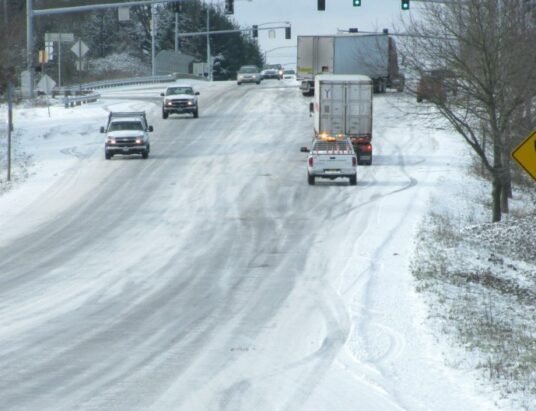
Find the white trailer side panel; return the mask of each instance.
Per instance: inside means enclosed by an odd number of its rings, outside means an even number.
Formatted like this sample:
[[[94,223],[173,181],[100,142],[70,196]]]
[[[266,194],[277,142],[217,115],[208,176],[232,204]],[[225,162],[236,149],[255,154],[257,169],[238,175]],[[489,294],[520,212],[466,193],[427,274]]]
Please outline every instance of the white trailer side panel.
[[[313,65],[313,69],[315,74],[322,73],[333,73],[334,65],[334,36],[319,36],[314,39],[314,45],[313,43],[314,50],[313,57],[314,55]]]
[[[308,79],[312,79],[314,74],[313,71],[313,36],[298,36],[297,41],[297,65],[296,72],[297,80]]]
[[[335,43],[334,52],[334,66],[333,73],[340,74],[362,74],[374,78],[387,77],[389,74],[389,39],[387,35],[364,35],[338,36],[334,38]]]
[[[300,80],[306,79],[313,80],[315,75],[322,72],[333,73],[334,61],[334,36],[298,36],[297,43],[297,79]]]

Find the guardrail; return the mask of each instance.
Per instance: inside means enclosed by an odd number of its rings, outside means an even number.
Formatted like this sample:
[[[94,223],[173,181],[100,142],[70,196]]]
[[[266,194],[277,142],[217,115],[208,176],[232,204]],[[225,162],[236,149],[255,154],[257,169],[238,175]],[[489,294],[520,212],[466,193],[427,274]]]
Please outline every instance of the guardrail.
[[[180,78],[201,79],[205,80],[204,78],[186,73],[175,73],[168,75],[152,76],[131,78],[99,81],[84,83],[74,86],[68,87],[54,88],[52,92],[53,98],[57,95],[64,95],[62,101],[66,108],[81,104],[95,101],[100,98],[100,94],[92,93],[88,93],[89,90],[117,87],[127,85],[145,84],[156,83],[173,82]]]
[[[117,87],[126,85],[147,84],[153,83],[174,82],[180,75],[162,75],[158,76],[154,76],[130,78],[98,81],[79,84],[75,86],[55,88],[52,94],[70,94],[87,90]]]
[[[89,93],[91,94],[87,94],[79,96],[67,96],[63,97],[62,102],[64,104],[65,108],[73,107],[76,105],[81,105],[83,104],[97,101],[100,97],[100,94],[96,93]]]
[[[88,89],[107,88],[120,86],[127,85],[144,84],[153,83],[172,82],[176,80],[176,77],[173,75],[163,75],[161,76],[154,76],[133,78],[112,80],[99,81],[82,84],[79,88],[82,87],[82,89]]]

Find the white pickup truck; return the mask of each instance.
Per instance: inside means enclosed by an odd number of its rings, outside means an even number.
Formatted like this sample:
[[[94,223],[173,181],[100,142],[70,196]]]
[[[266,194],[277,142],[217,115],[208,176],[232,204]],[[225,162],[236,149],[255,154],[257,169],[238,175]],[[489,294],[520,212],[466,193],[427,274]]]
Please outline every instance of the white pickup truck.
[[[312,148],[302,147],[300,151],[309,153],[307,163],[308,185],[314,185],[316,177],[326,178],[332,180],[338,178],[349,178],[350,185],[357,185],[357,157],[351,143],[348,138],[320,138],[313,140]]]

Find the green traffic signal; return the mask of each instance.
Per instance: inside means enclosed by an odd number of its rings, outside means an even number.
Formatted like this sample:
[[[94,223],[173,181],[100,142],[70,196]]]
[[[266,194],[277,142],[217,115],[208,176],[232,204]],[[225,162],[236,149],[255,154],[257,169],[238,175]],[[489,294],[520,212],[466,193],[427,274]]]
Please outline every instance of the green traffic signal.
[[[361,0],[353,0],[353,5],[354,7],[361,6]]]
[[[410,0],[401,0],[401,9],[404,10],[409,10],[410,8]]]

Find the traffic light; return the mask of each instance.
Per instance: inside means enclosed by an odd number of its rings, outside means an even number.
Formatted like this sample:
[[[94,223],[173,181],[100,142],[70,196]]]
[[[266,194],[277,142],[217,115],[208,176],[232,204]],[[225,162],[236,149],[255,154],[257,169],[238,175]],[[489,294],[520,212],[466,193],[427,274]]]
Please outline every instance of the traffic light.
[[[285,28],[285,39],[291,39],[291,27],[289,26]]]
[[[404,10],[409,10],[410,8],[410,0],[401,0],[401,9]]]
[[[229,15],[234,14],[234,0],[225,0],[224,14]]]
[[[252,25],[252,36],[253,38],[257,38],[258,36],[258,25]]]
[[[326,10],[325,9],[325,0],[317,0],[317,10],[322,11]]]
[[[354,7],[358,7],[361,6],[361,0],[351,0],[353,1],[353,5]]]

